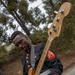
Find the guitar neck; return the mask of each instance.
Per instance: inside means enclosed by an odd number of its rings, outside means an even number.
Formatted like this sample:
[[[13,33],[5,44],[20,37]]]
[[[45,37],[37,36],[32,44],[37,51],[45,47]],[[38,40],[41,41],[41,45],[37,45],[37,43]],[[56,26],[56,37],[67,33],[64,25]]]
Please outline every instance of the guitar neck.
[[[37,67],[35,71],[35,74],[33,75],[39,75],[41,70],[46,57],[48,51],[51,44],[52,40],[50,40],[48,39],[43,52],[41,56],[40,60]]]
[[[63,18],[69,14],[67,13],[69,13],[71,8],[71,4],[68,2],[64,2],[66,3],[63,3],[58,12],[55,18],[54,17],[54,21],[53,21],[51,26],[48,31],[49,39],[48,39],[43,52],[41,56],[40,60],[36,69],[34,75],[39,75],[43,65],[48,51],[52,41],[54,38],[59,36],[62,24]]]

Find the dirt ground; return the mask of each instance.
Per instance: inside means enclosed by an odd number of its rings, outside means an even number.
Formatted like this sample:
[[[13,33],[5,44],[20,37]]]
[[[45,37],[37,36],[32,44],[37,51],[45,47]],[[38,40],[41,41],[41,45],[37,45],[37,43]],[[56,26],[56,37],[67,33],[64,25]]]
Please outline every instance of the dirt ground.
[[[3,66],[2,70],[6,75],[22,75],[22,67],[21,62],[19,57],[18,59],[17,59],[11,63],[6,65],[4,65],[4,68]],[[73,64],[74,62],[75,64],[75,51],[71,51],[73,52],[70,52],[60,56],[59,58],[61,61],[63,65],[64,70],[63,74],[65,71],[65,70],[69,68],[69,66]]]

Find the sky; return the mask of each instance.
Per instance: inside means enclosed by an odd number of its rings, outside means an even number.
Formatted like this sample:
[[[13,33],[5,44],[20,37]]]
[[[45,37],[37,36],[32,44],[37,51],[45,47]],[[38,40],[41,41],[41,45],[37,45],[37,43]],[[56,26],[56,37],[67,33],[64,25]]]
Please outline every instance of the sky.
[[[38,6],[42,11],[44,14],[45,12],[46,11],[42,8],[43,6],[42,0],[37,0],[37,1],[29,4],[29,8],[30,10],[30,7],[34,8]]]
[[[46,14],[44,9],[43,8],[44,4],[43,6],[42,0],[37,0],[36,2],[32,3],[29,5],[29,10],[31,6],[32,7],[34,8],[38,6],[38,8],[40,8],[43,14],[44,12]],[[42,30],[45,25],[46,24],[40,24],[39,28],[40,27]],[[52,23],[49,23],[48,25],[48,29],[50,27]]]

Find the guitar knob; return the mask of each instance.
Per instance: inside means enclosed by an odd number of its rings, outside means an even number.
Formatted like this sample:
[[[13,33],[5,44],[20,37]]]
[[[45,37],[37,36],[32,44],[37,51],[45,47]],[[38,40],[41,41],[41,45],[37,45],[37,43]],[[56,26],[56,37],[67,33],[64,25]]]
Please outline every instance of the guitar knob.
[[[62,14],[64,14],[64,10],[63,9],[59,12]]]

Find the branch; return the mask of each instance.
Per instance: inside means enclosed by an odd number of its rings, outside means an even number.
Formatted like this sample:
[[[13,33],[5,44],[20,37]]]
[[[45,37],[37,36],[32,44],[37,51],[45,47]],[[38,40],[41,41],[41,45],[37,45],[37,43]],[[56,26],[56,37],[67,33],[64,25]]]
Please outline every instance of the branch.
[[[26,32],[29,37],[30,33],[28,29],[25,25],[25,24],[16,12],[15,10],[14,13],[17,17],[18,20],[21,21],[21,26],[25,32]]]
[[[1,2],[3,5],[7,10],[15,19],[18,23],[26,33],[29,37],[30,33],[27,27],[24,25],[24,22],[20,19],[19,15],[14,11],[10,13],[9,10],[7,9],[7,7],[4,2],[1,0]],[[16,14],[14,15],[14,14]],[[15,16],[16,15],[16,16]]]

